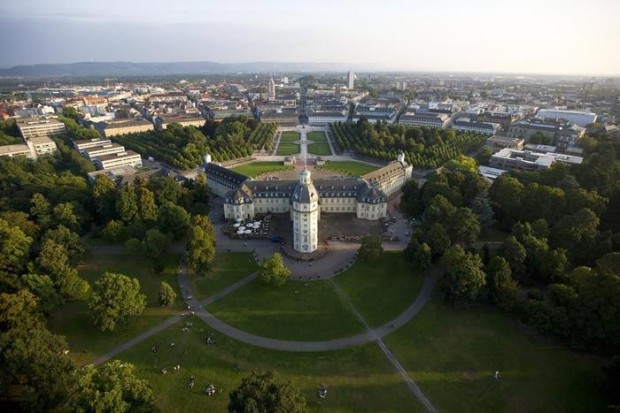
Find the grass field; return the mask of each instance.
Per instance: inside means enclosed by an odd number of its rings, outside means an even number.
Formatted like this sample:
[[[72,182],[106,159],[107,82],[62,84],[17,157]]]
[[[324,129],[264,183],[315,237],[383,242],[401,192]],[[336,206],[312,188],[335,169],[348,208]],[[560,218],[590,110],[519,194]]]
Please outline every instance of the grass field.
[[[280,289],[263,286],[259,281],[254,281],[208,307],[215,316],[234,326],[256,334],[274,338],[294,340],[325,340],[344,337],[363,332],[363,327],[353,315],[348,305],[339,299],[330,281],[299,282],[293,280]],[[414,300],[422,284],[422,277],[411,270],[400,254],[387,252],[381,261],[373,263],[358,262],[350,269],[334,279],[350,298],[353,303],[371,326],[379,326],[393,319],[406,309]]]
[[[371,327],[377,327],[393,319],[403,312],[416,298],[423,282],[423,276],[418,272],[413,270],[405,260],[402,253],[392,252],[386,252],[379,263],[358,262],[341,275],[337,276],[334,280],[348,296],[353,304]]]
[[[114,332],[102,332],[91,323],[87,301],[73,301],[65,303],[61,308],[50,316],[49,327],[55,333],[66,336],[71,350],[71,356],[80,364],[88,363],[112,348],[134,337],[143,331],[178,313],[183,308],[182,299],[176,281],[176,273],[180,254],[170,254],[164,260],[165,270],[160,274],[156,274],[152,271],[153,266],[151,260],[124,254],[92,254],[83,261],[78,268],[79,274],[92,284],[105,272],[113,272],[120,273],[139,280],[142,291],[147,297],[147,307],[142,315],[126,324],[118,327]],[[166,281],[177,291],[177,300],[173,306],[162,308],[158,303],[158,290],[160,281]]]
[[[562,345],[534,334],[494,308],[457,309],[445,304],[437,292],[418,315],[404,327],[384,338],[385,343],[440,412],[605,412],[604,400],[597,389],[601,373],[596,359],[566,350]],[[136,364],[138,375],[149,380],[162,411],[173,412],[226,411],[229,393],[253,368],[275,369],[283,380],[291,380],[307,397],[310,412],[417,412],[423,409],[409,392],[377,346],[370,344],[332,352],[310,353],[278,352],[246,345],[215,333],[217,345],[207,346],[203,340],[210,329],[197,318],[186,320],[192,323],[190,331],[183,334],[181,322],[120,355],[119,359]],[[335,293],[330,282],[290,282],[281,289],[274,289],[252,282],[210,306],[209,310],[226,322],[251,332],[277,338],[312,340],[340,337],[362,332],[363,328]],[[99,255],[90,257],[80,266],[80,274],[91,282],[105,271],[116,271],[138,277],[148,298],[149,306],[142,317],[117,332],[101,334],[89,324],[84,302],[69,303],[51,318],[52,331],[68,336],[73,356],[80,363],[86,362],[178,311],[179,299],[175,308],[163,309],[156,305],[156,286],[163,277],[176,287],[173,277],[179,256],[169,255],[163,275],[152,275],[150,262],[125,255]],[[397,253],[386,253],[381,262],[358,263],[335,279],[370,325],[379,325],[398,314],[412,302],[422,282],[421,275],[411,270]],[[256,269],[248,253],[228,253],[217,256],[212,274],[194,281],[195,293],[208,296]],[[326,383],[329,389],[328,398],[322,402],[316,395],[316,385]],[[207,397],[202,391],[208,383],[221,390],[215,397]],[[190,390],[186,384],[190,376],[196,377],[196,386]],[[500,381],[492,377],[496,370],[500,371]],[[170,368],[178,364],[182,368],[177,373]],[[163,367],[168,368],[168,375],[160,374]],[[150,352],[153,345],[159,349],[157,353]]]
[[[322,156],[331,155],[331,150],[329,145],[327,141],[327,137],[325,133],[326,132],[318,131],[307,132],[307,139],[314,142],[308,145],[308,153]]]
[[[289,155],[296,154],[300,153],[300,145],[292,142],[300,141],[300,136],[299,132],[291,131],[282,132],[282,133],[279,145],[277,150],[276,155],[284,156]]]
[[[379,169],[378,167],[364,163],[353,161],[327,161],[325,165],[317,167],[317,169],[328,170],[338,172],[345,175],[356,176],[361,176],[368,173],[373,171]]]
[[[436,294],[416,318],[401,329],[384,339],[397,358],[439,411],[452,412],[584,412],[605,411],[597,387],[600,372],[595,362],[587,357],[565,350],[561,346],[526,331],[507,316],[492,308],[485,307],[472,310],[455,309],[449,306]],[[493,377],[495,370],[500,371],[500,380],[496,381]]]
[[[283,165],[282,162],[276,161],[271,162],[255,162],[232,168],[232,170],[247,176],[250,177],[257,177],[263,174],[273,172],[293,170],[291,169],[295,168],[291,165]]]
[[[258,270],[258,266],[251,253],[235,252],[218,254],[213,264],[212,270],[208,274],[201,276],[191,275],[191,279],[192,288],[197,298],[202,299],[206,298],[218,292],[228,286]]]
[[[292,340],[325,340],[350,336],[364,331],[362,324],[356,319],[347,305],[340,300],[333,287],[328,281],[309,282],[305,283],[300,281],[290,282],[280,289],[267,286],[255,280],[206,308],[222,321],[249,332],[267,337]]]
[[[139,376],[149,380],[162,412],[225,412],[228,401],[228,394],[255,368],[276,370],[283,381],[291,380],[305,395],[310,412],[344,413],[349,412],[375,412],[406,413],[423,411],[376,345],[370,344],[349,349],[324,353],[296,353],[271,351],[243,344],[220,335],[215,335],[216,345],[208,346],[203,341],[208,328],[196,318],[190,332],[182,333],[182,323],[172,327],[119,356],[121,360],[133,363]],[[317,397],[316,386],[322,383],[328,384],[328,397],[323,402]],[[209,397],[203,393],[207,384],[213,384],[219,392],[215,397]],[[190,376],[195,376],[196,384],[192,390],[187,385]],[[171,369],[175,365],[181,365],[181,370],[176,372]],[[160,374],[163,367],[168,368],[168,375]],[[150,352],[153,345],[159,349],[157,353]],[[174,341],[175,347],[169,346]]]

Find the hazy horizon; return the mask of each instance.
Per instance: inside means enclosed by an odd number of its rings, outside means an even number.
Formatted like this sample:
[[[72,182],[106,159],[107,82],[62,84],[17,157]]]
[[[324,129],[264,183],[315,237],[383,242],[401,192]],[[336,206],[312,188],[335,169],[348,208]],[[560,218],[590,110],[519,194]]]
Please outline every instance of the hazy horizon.
[[[377,71],[609,76],[620,76],[620,26],[614,21],[620,13],[620,1],[598,0],[590,2],[550,0],[544,2],[525,0],[510,6],[492,0],[482,0],[472,4],[456,0],[416,1],[387,0],[380,3],[365,0],[332,2],[325,0],[298,2],[275,0],[260,2],[238,1],[231,5],[210,1],[187,0],[171,7],[169,2],[109,0],[104,3],[58,1],[54,2],[9,0],[0,5],[0,22],[4,29],[5,52],[0,60],[0,68],[19,65],[87,62],[191,62],[244,63],[248,62],[333,63],[372,68]]]

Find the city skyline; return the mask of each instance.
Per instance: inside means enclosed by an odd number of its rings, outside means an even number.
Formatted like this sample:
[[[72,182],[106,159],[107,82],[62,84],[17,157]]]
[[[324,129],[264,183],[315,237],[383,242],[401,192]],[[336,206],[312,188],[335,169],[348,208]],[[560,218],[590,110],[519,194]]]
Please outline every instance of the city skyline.
[[[612,19],[620,13],[620,2],[601,0],[589,3],[552,0],[544,3],[527,0],[510,7],[486,0],[470,4],[449,0],[430,3],[418,1],[357,2],[343,1],[335,4],[325,1],[294,3],[272,0],[259,4],[242,1],[232,4],[186,1],[170,9],[167,3],[139,1],[128,3],[115,0],[101,4],[90,2],[72,3],[63,0],[50,4],[41,1],[21,2],[11,0],[0,6],[0,24],[4,25],[6,50],[0,62],[0,67],[22,65],[97,61],[164,62],[205,61],[225,63],[256,62],[305,62],[349,64],[355,69],[394,71],[469,72],[620,76],[620,56],[613,51],[620,49],[620,29]]]

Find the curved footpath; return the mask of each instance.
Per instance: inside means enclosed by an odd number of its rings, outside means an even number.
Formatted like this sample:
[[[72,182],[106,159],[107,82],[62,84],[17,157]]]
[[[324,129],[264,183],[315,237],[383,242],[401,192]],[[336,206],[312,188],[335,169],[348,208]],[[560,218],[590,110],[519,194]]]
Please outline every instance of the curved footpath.
[[[275,339],[252,334],[234,327],[223,322],[207,311],[203,304],[212,304],[215,300],[210,297],[202,302],[193,297],[188,275],[185,264],[181,264],[178,281],[181,290],[186,292],[186,296],[193,298],[185,301],[195,310],[195,314],[209,326],[220,333],[244,343],[273,350],[297,352],[314,352],[335,350],[358,345],[377,340],[401,327],[412,319],[423,307],[430,298],[435,284],[435,276],[434,271],[428,271],[425,275],[424,283],[415,301],[399,316],[379,327],[354,336],[324,341],[296,341]],[[220,298],[253,280],[257,274],[253,274],[233,285],[231,289],[224,294],[215,294]]]

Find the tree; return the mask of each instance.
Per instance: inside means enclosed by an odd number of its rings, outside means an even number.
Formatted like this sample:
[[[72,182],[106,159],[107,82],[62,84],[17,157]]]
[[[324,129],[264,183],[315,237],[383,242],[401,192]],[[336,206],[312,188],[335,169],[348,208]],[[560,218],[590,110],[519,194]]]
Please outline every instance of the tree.
[[[276,374],[272,371],[258,371],[254,370],[250,376],[242,379],[240,386],[231,392],[229,396],[228,412],[233,413],[301,413],[306,412],[306,402],[304,397],[298,389],[294,387],[291,382],[278,382]]]
[[[133,364],[114,360],[96,368],[92,365],[88,365],[79,376],[76,396],[74,402],[75,410],[82,413],[109,412],[157,412],[154,395],[147,381],[137,378]]]
[[[471,210],[475,213],[477,217],[481,227],[486,228],[492,226],[495,222],[493,209],[492,208],[487,194],[482,194],[484,195],[479,195],[474,198],[471,204]]]
[[[258,278],[265,284],[280,287],[286,283],[292,273],[284,264],[281,254],[276,252],[269,258],[264,260],[259,270]]]
[[[144,311],[146,304],[146,296],[141,293],[139,281],[136,279],[131,279],[125,275],[105,272],[99,280],[95,282],[92,295],[89,304],[92,315],[93,322],[103,331],[113,331],[117,325],[124,323],[131,317],[138,316]]]
[[[515,237],[511,235],[506,240],[504,244],[504,248],[503,253],[504,257],[509,265],[513,274],[520,278],[524,275],[525,269],[525,262],[527,253],[525,248]]]
[[[101,235],[107,240],[113,242],[118,242],[124,239],[126,235],[126,227],[123,221],[117,220],[110,220],[102,230]]]
[[[187,211],[183,208],[170,202],[167,202],[159,208],[158,216],[157,220],[160,231],[172,234],[172,237],[177,240],[182,238],[186,234],[190,224],[190,217]]]
[[[42,239],[43,242],[50,240],[64,247],[66,251],[69,262],[73,265],[77,265],[81,259],[86,250],[82,243],[81,243],[79,235],[62,225],[59,225],[57,228],[48,230],[44,235]]]
[[[97,212],[101,222],[107,222],[115,216],[116,209],[115,205],[116,199],[116,188],[114,183],[107,175],[97,175],[93,184],[93,196]]]
[[[43,272],[48,274],[54,283],[59,292],[64,296],[70,298],[83,298],[86,294],[89,288],[88,283],[79,277],[76,270],[70,266],[68,253],[66,248],[49,237],[43,241],[37,262],[38,265]]]
[[[445,228],[442,224],[438,223],[433,223],[430,227],[426,233],[424,234],[423,241],[427,243],[430,247],[432,252],[433,258],[436,259],[444,254],[445,251],[450,247],[451,243],[450,238]]]
[[[131,254],[135,255],[142,254],[143,252],[142,244],[140,240],[136,238],[132,238],[128,240],[124,243],[124,245],[125,249]]]
[[[36,329],[44,328],[45,320],[38,311],[37,306],[37,299],[30,291],[23,289],[13,294],[0,293],[0,332],[6,332],[14,328],[21,329],[25,331]]]
[[[75,387],[74,376],[75,367],[71,358],[67,357],[64,353],[68,346],[64,338],[53,334],[44,328],[28,329],[24,327],[10,329],[8,333],[0,334],[0,365],[2,365],[2,375],[6,377],[8,382],[16,382],[26,387],[22,394],[23,404],[27,411],[57,411],[59,407],[66,405],[72,392]]]
[[[402,195],[400,201],[400,210],[409,216],[413,216],[419,213],[418,200],[420,191],[417,183],[413,178],[405,183],[401,189],[402,191]]]
[[[57,204],[53,209],[53,217],[54,223],[58,225],[62,225],[68,228],[72,231],[78,231],[80,228],[80,224],[77,216],[74,210],[75,208],[73,204],[67,202]]]
[[[381,258],[383,253],[383,248],[381,242],[381,238],[377,235],[367,235],[363,237],[360,248],[358,253],[361,260],[366,261],[375,261]]]
[[[449,234],[453,243],[462,242],[469,244],[477,240],[480,234],[480,224],[477,217],[470,208],[462,207],[456,210],[448,219]]]
[[[32,238],[25,235],[23,231],[16,226],[13,226],[3,219],[0,219],[0,291],[8,289],[13,289],[17,287],[18,283],[16,276],[25,266],[28,260]]]
[[[489,297],[491,301],[499,307],[506,310],[510,310],[518,298],[518,288],[517,283],[513,280],[508,262],[502,256],[495,256],[490,261],[486,269],[487,279],[487,285],[489,292]]]
[[[489,196],[492,203],[496,210],[496,215],[504,228],[510,228],[517,219],[519,215],[521,206],[521,193],[524,187],[518,180],[505,174],[497,178],[493,183],[489,190]]]
[[[192,219],[192,223],[187,236],[188,263],[192,269],[198,273],[206,273],[210,268],[215,256],[216,236],[211,222],[207,216],[197,215]]]
[[[138,218],[138,209],[137,198],[134,187],[130,185],[124,185],[117,194],[116,205],[116,209],[117,213],[121,220],[128,222]]]
[[[435,195],[424,211],[424,216],[425,220],[428,224],[439,223],[445,223],[448,218],[455,212],[457,208],[451,203],[445,197],[441,195]]]
[[[142,242],[142,247],[143,251],[146,256],[155,260],[159,261],[166,252],[170,244],[170,241],[168,237],[157,229],[152,229],[147,231],[144,239]]]
[[[37,297],[37,306],[40,311],[48,315],[53,310],[61,305],[62,300],[59,294],[58,294],[50,277],[46,275],[31,274],[27,274],[21,277],[25,287]]]
[[[159,301],[161,306],[166,307],[170,305],[175,301],[176,297],[176,293],[172,287],[166,282],[162,281],[159,287]]]
[[[406,259],[411,262],[414,267],[421,270],[425,270],[431,265],[432,261],[432,254],[431,249],[429,245],[425,243],[420,243],[416,238],[412,237],[407,247],[404,252]]]
[[[478,165],[475,159],[464,155],[459,155],[459,156],[446,163],[445,166],[448,169],[454,171],[460,170],[465,171],[472,173],[478,173]]]
[[[30,209],[30,214],[35,218],[37,223],[40,228],[45,229],[52,225],[51,209],[52,210],[50,203],[47,200],[41,193],[36,193],[32,196],[31,201],[32,206]]]
[[[483,268],[482,261],[478,255],[467,252],[459,245],[455,245],[448,250],[441,259],[445,270],[439,281],[439,285],[442,290],[447,301],[457,305],[467,305],[478,301],[481,292],[486,283],[486,277]]]
[[[145,187],[139,188],[139,213],[140,217],[143,221],[150,222],[148,221],[154,222],[157,218],[157,207],[155,203],[155,199],[154,195],[150,190]]]

